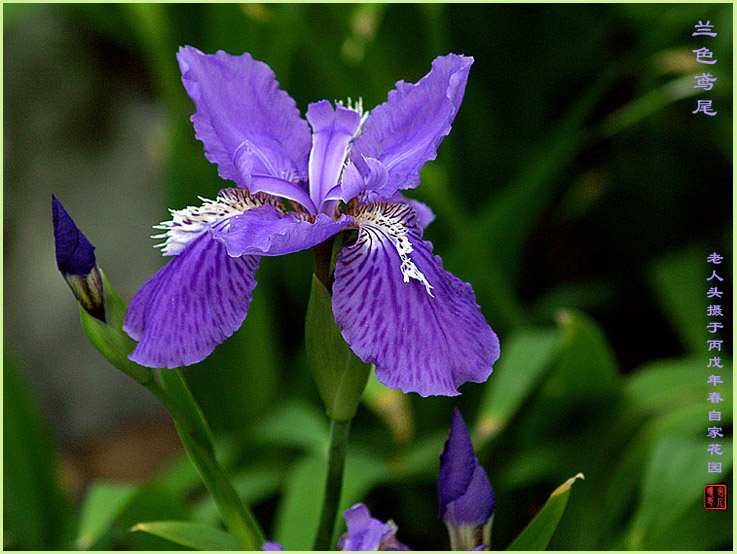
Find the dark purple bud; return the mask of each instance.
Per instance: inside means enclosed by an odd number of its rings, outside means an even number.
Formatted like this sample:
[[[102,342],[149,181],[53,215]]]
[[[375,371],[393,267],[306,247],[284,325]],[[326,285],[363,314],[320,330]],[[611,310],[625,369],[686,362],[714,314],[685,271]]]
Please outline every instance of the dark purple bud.
[[[78,301],[89,314],[104,322],[105,318],[103,282],[102,277],[96,265],[93,246],[79,229],[57,198],[52,194],[52,211],[57,267],[72,290]]]
[[[472,443],[460,412],[456,409],[453,415],[450,433],[440,457],[441,465],[438,477],[438,491],[440,503],[440,516],[445,522],[451,535],[451,542],[454,550],[467,550],[475,548],[483,542],[483,529],[492,516],[495,505],[494,493],[487,476],[474,454]]]
[[[89,274],[96,263],[94,253],[94,247],[79,229],[57,198],[52,194],[52,207],[57,267],[63,275],[74,275],[85,277]]]

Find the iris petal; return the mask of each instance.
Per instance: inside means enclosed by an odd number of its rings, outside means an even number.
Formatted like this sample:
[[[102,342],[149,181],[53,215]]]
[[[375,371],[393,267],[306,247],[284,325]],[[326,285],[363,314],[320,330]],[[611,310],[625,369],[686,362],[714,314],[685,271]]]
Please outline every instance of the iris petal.
[[[469,71],[474,58],[452,54],[434,59],[431,71],[416,84],[410,84],[400,81],[396,84],[396,89],[390,92],[386,102],[372,110],[351,150],[351,160],[355,162],[360,155],[379,160],[387,170],[390,182],[396,182],[399,189],[413,188],[419,185],[419,171],[426,162],[435,159],[438,146],[450,131],[452,122],[461,104]]]
[[[316,245],[336,234],[351,222],[351,217],[344,215],[336,221],[323,214],[318,214],[313,222],[301,218],[301,214],[293,212],[287,214],[281,213],[272,205],[265,205],[248,211],[230,219],[228,226],[221,226],[211,231],[214,239],[225,245],[229,256],[256,255],[264,255],[277,256],[302,250]]]
[[[256,284],[255,275],[259,258],[254,256],[228,257],[225,247],[213,239],[209,233],[204,233],[194,240],[143,285],[132,299],[125,319],[124,330],[139,343],[129,358],[137,363],[150,367],[174,368],[199,362],[210,354],[215,347],[235,332],[245,319],[253,290]]]
[[[339,546],[339,550],[348,551],[374,551],[379,550],[380,543],[388,538],[395,532],[391,526],[371,517],[368,508],[360,502],[344,512],[344,517],[346,521],[347,531]]]
[[[398,541],[395,536],[397,529],[393,522],[383,523],[379,520],[372,517],[367,507],[363,503],[359,503],[344,512],[344,517],[346,521],[347,531],[339,540],[337,546],[339,551],[406,551],[410,549]]]
[[[220,177],[235,181],[239,186],[248,187],[251,174],[266,175],[292,181],[307,180],[307,163],[311,140],[308,125],[300,116],[294,100],[285,92],[280,90],[273,72],[266,64],[256,61],[248,54],[232,56],[221,51],[213,55],[206,55],[195,48],[187,46],[180,49],[177,55],[185,88],[197,107],[197,112],[192,116],[197,138],[203,142],[207,159],[218,165]]]
[[[342,181],[340,186],[341,190],[339,197],[348,202],[362,193],[367,192],[366,199],[372,201],[389,199],[397,189],[397,180],[390,181],[387,170],[381,162],[374,158],[366,158],[362,156],[357,156],[347,163],[343,173]]]
[[[333,310],[344,337],[355,353],[364,361],[376,364],[376,377],[386,386],[422,395],[458,395],[457,387],[466,382],[483,382],[488,378],[499,355],[499,340],[484,319],[470,286],[443,269],[441,258],[432,255],[432,245],[422,240],[413,210],[408,205],[383,202],[360,206],[353,218],[360,231],[354,245],[344,247],[336,264],[333,292]]]
[[[313,130],[312,145],[309,161],[309,179],[310,195],[318,205],[325,199],[326,195],[338,182],[348,151],[349,144],[360,124],[361,116],[355,111],[339,105],[334,109],[329,101],[322,101],[310,105],[307,112],[307,118]]]
[[[405,203],[411,206],[415,211],[417,223],[421,229],[425,230],[435,219],[435,215],[431,208],[422,202],[405,197],[402,193],[398,192],[389,200],[393,202]]]

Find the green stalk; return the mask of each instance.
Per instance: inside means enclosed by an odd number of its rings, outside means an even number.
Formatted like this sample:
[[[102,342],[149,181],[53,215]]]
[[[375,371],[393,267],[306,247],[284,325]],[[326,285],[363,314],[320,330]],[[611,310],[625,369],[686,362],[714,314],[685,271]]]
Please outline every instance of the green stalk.
[[[339,508],[350,424],[351,420],[343,421],[331,420],[330,448],[328,458],[328,469],[320,521],[313,548],[316,551],[324,551],[330,549],[337,513]]]
[[[243,550],[259,550],[265,541],[264,536],[256,519],[237,494],[224,470],[216,460],[211,431],[198,404],[192,395],[179,369],[173,370],[162,369],[159,374],[163,388],[160,392],[150,389],[159,399],[161,393],[169,398],[168,402],[175,405],[174,411],[170,411],[182,443],[186,451],[204,482],[216,504],[226,526]]]

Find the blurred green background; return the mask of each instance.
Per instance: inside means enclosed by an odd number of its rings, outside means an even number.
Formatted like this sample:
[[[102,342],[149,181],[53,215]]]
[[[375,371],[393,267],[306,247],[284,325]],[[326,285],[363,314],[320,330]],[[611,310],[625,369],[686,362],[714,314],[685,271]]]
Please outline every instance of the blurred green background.
[[[703,484],[732,481],[732,9],[731,4],[512,5],[4,4],[4,546],[11,549],[122,548],[176,548],[175,544],[127,531],[138,520],[189,519],[217,521],[217,516],[157,403],[116,372],[83,338],[74,302],[54,265],[49,194],[55,193],[97,249],[98,261],[122,297],[127,298],[164,263],[153,246],[151,225],[168,218],[167,207],[182,208],[227,186],[207,160],[188,120],[194,109],[180,82],[174,53],[180,45],[252,55],[270,65],[303,114],[311,101],[362,97],[367,109],[383,102],[397,79],[413,83],[427,72],[434,57],[450,52],[474,56],[463,105],[436,159],[423,169],[421,186],[409,194],[430,205],[438,217],[425,233],[449,270],[472,285],[487,320],[501,338],[502,356],[487,384],[463,386],[461,398],[422,398],[392,393],[372,380],[354,426],[344,505],[365,500],[375,517],[396,521],[400,540],[416,549],[446,548],[448,539],[438,516],[435,486],[439,455],[454,405],[461,409],[498,498],[492,548],[505,548],[564,480],[583,471],[551,549],[732,549],[732,515],[701,508]],[[311,545],[324,463],[327,424],[305,360],[302,332],[312,269],[311,252],[261,260],[254,300],[244,327],[205,361],[184,372],[221,442],[221,456],[270,536],[295,550]],[[722,364],[723,472],[708,475],[708,394],[706,293],[714,250],[728,257],[718,269],[725,282]],[[719,78],[710,92],[694,90],[695,76],[707,70]],[[692,114],[698,97],[712,99],[717,117]],[[713,22],[718,37],[691,37],[698,20]],[[712,49],[717,65],[697,65],[692,49]]]

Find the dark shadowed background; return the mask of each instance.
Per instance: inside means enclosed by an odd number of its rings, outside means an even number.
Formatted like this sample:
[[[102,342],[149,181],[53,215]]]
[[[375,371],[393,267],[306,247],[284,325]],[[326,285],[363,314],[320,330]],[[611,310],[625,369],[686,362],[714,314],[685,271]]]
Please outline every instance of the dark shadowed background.
[[[126,301],[164,262],[149,237],[170,208],[182,208],[227,186],[204,156],[188,118],[195,111],[180,82],[174,53],[186,43],[205,52],[249,53],[270,66],[303,113],[312,101],[362,97],[367,109],[383,102],[396,81],[415,82],[427,72],[434,57],[450,52],[474,56],[463,105],[435,160],[423,169],[421,186],[409,194],[431,206],[438,217],[425,233],[449,270],[472,285],[487,320],[500,337],[502,356],[487,384],[463,386],[461,398],[426,398],[393,394],[372,380],[352,434],[362,481],[353,489],[378,518],[397,522],[400,540],[419,550],[448,545],[434,493],[437,460],[455,404],[462,410],[498,498],[492,548],[504,549],[563,480],[583,471],[551,549],[732,549],[731,515],[701,510],[702,487],[707,482],[731,482],[732,158],[732,7],[726,4],[572,5],[126,5],[4,5],[4,207],[5,547],[64,550],[75,540],[88,493],[102,482],[125,483],[137,496],[89,546],[97,548],[175,548],[125,530],[140,520],[218,518],[183,456],[168,418],[149,394],[109,365],[87,341],[79,325],[77,305],[56,269],[51,224],[51,192],[57,196],[96,248],[97,260]],[[299,512],[317,509],[303,496],[316,479],[309,470],[324,441],[322,407],[308,371],[303,344],[303,325],[313,263],[310,251],[262,260],[253,302],[243,329],[185,374],[222,443],[223,457],[269,535],[296,549],[311,542]],[[723,473],[706,473],[708,412],[706,306],[708,255],[716,250],[728,258],[717,269],[724,278],[723,425]],[[707,71],[718,77],[711,91],[695,89],[695,76]],[[697,64],[693,50],[705,46],[714,52],[715,65]],[[712,21],[717,37],[691,36],[698,21]],[[712,99],[715,117],[692,113],[703,98]]]

